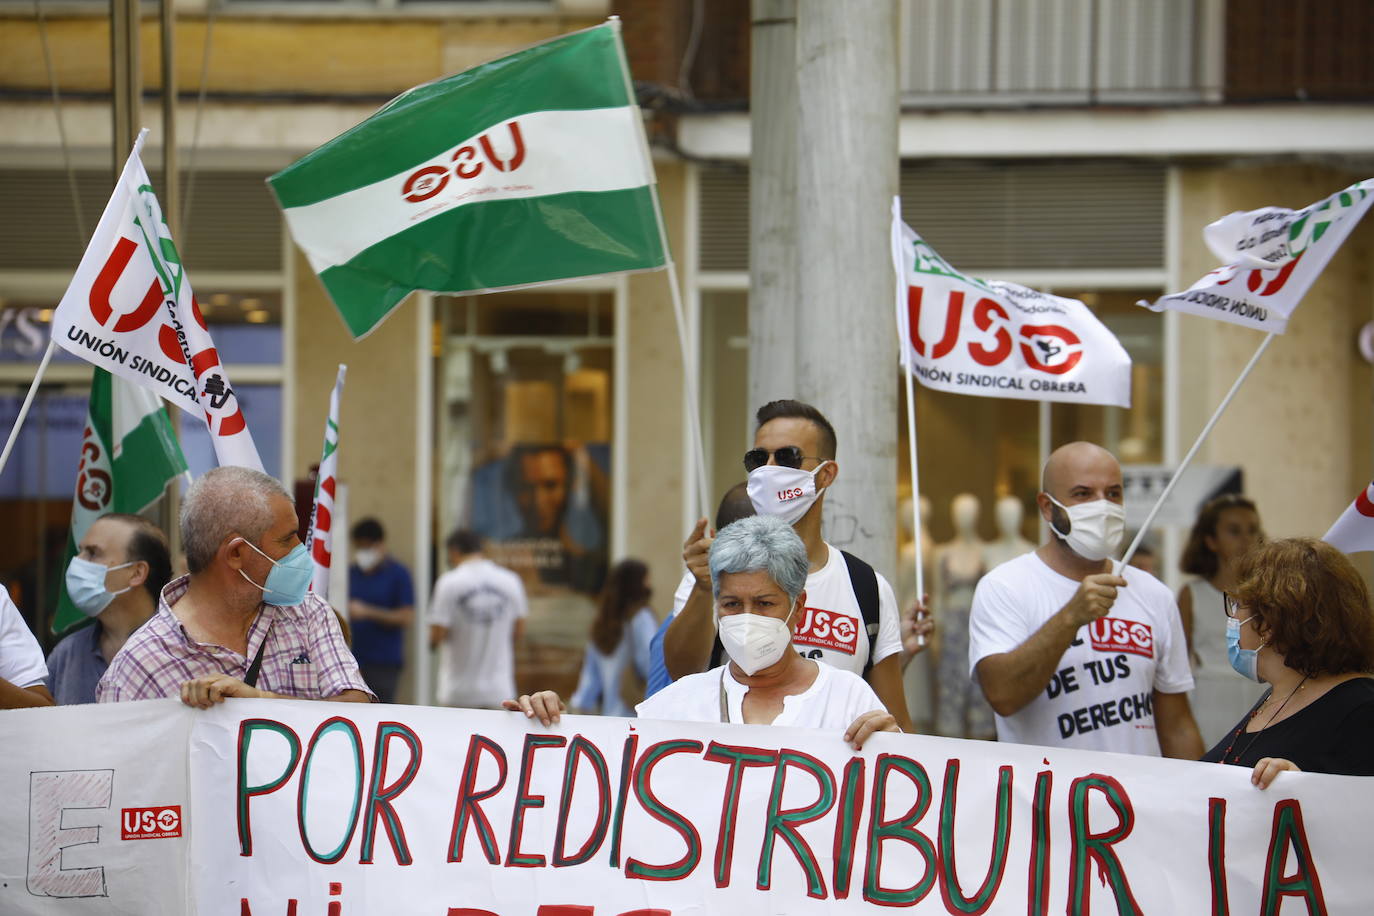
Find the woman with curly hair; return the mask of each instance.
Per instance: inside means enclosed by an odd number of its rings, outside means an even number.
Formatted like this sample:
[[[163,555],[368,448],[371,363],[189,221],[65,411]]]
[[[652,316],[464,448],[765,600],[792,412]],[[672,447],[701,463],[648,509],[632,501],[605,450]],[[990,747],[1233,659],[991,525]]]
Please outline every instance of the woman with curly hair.
[[[1291,538],[1264,544],[1247,553],[1239,562],[1237,586],[1226,597],[1226,631],[1231,666],[1245,677],[1271,685],[1259,701],[1202,760],[1253,767],[1252,783],[1264,789],[1279,772],[1300,770],[1345,775],[1374,776],[1374,642],[1374,615],[1367,586],[1346,556],[1324,542],[1308,538]]]
[[[1236,676],[1228,664],[1222,626],[1224,611],[1223,593],[1235,589],[1239,560],[1263,539],[1256,504],[1240,494],[1225,494],[1209,501],[1202,509],[1190,533],[1180,561],[1180,570],[1195,577],[1178,594],[1178,604],[1196,685],[1191,702],[1200,731],[1207,742],[1215,741],[1256,700],[1258,689]]]

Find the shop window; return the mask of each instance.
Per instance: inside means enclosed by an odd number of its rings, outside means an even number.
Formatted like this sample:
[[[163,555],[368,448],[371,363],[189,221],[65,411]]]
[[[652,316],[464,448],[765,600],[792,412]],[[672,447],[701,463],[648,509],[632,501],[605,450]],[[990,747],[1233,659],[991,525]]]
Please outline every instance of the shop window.
[[[613,402],[613,296],[598,292],[522,291],[476,297],[439,297],[435,303],[443,334],[441,371],[437,374],[437,440],[440,448],[439,519],[443,535],[457,527],[468,527],[483,537],[489,557],[521,574],[531,603],[526,646],[517,666],[521,690],[549,687],[569,696],[574,688],[608,562]]]

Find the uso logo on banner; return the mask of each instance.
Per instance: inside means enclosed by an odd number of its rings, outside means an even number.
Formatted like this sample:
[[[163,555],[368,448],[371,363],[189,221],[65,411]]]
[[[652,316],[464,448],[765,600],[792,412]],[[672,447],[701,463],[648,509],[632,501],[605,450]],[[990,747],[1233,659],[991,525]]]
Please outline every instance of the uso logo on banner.
[[[852,656],[856,652],[858,636],[860,629],[858,621],[854,617],[829,610],[807,607],[794,635],[794,644],[813,646],[838,651]]]
[[[137,840],[181,837],[182,820],[181,806],[177,805],[147,807],[121,809],[121,840]]]
[[[1090,640],[1095,650],[1113,653],[1122,652],[1153,658],[1153,639],[1151,627],[1146,624],[1118,618],[1106,617],[1089,623]]]

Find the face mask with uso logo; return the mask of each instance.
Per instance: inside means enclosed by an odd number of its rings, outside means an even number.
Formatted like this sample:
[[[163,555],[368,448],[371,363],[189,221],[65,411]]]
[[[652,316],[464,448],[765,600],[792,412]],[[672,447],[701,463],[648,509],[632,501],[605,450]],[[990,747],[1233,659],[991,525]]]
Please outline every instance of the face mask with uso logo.
[[[748,495],[757,514],[778,517],[788,524],[794,524],[811,508],[818,496],[814,475],[829,462],[825,461],[812,471],[790,468],[780,465],[763,465],[750,472],[747,485]]]

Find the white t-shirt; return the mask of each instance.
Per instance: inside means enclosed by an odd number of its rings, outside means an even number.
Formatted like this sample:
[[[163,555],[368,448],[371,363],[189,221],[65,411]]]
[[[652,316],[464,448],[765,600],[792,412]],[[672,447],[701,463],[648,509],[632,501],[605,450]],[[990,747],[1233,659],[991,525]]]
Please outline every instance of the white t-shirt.
[[[1160,756],[1154,723],[1153,692],[1182,693],[1194,688],[1180,618],[1172,593],[1160,580],[1131,566],[1121,573],[1127,580],[1108,616],[1083,627],[1059,663],[1050,683],[1032,702],[1011,717],[995,716],[999,741]],[[996,567],[978,582],[970,616],[969,664],[972,676],[981,659],[1018,648],[1072,598],[1081,583],[1056,573],[1033,551]]]
[[[16,686],[23,688],[44,684],[48,673],[41,648],[6,590],[0,587],[0,676]]]
[[[839,549],[827,544],[829,558],[822,568],[808,575],[805,586],[806,605],[802,619],[795,622],[793,644],[803,656],[861,676],[868,661],[869,641],[862,614],[850,580],[848,566]],[[893,589],[884,577],[876,572],[879,597],[879,627],[874,664],[901,650],[899,610]],[[673,615],[677,614],[685,604],[696,579],[687,571],[674,594]]]
[[[845,730],[863,713],[886,709],[863,678],[821,663],[814,683],[803,693],[785,697],[782,711],[771,724],[777,726]],[[721,722],[720,695],[724,688],[729,722],[744,723],[742,704],[749,687],[737,681],[726,665],[682,678],[636,706],[638,717],[691,722]]]
[[[497,707],[503,700],[515,697],[513,631],[516,620],[528,616],[528,606],[523,585],[518,575],[486,558],[476,557],[465,561],[442,576],[436,584],[430,614],[431,623],[448,628],[447,636],[441,645],[438,679],[438,700],[441,704],[460,707]]]

